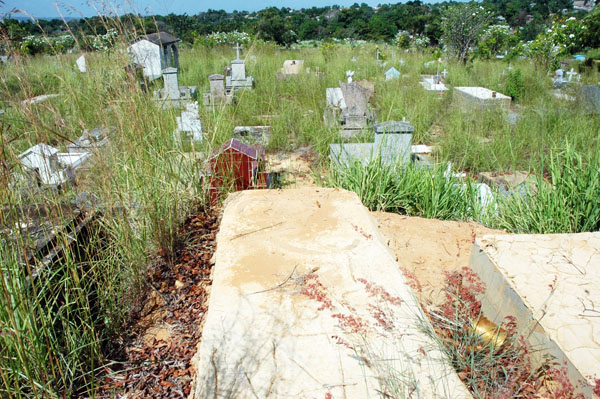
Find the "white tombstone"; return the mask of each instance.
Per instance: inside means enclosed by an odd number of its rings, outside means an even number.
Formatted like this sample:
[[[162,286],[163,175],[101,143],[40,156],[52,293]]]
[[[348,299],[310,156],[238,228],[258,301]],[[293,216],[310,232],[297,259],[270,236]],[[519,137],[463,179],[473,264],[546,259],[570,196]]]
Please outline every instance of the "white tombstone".
[[[298,75],[304,63],[304,60],[286,60],[283,65],[283,70],[282,72],[286,75]]]
[[[87,72],[87,67],[86,62],[85,55],[81,55],[76,61],[76,64],[80,72],[85,73]]]
[[[242,60],[233,60],[231,64],[231,77],[232,81],[245,81],[246,79],[245,62]]]
[[[405,60],[401,58],[399,61],[399,65],[404,66],[405,64]]]
[[[167,99],[173,100],[181,98],[181,93],[179,88],[178,77],[177,75],[178,69],[171,67],[163,69],[164,88],[164,92]]]
[[[150,80],[153,80],[161,77],[162,73],[161,54],[161,47],[145,39],[142,39],[128,47],[128,52],[134,63],[143,66],[143,75]]]

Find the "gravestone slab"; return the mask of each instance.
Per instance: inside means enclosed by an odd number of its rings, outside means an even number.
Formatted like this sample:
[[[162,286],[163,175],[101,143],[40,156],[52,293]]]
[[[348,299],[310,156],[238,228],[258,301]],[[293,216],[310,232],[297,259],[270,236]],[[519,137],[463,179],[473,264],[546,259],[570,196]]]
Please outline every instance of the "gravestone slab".
[[[40,143],[30,148],[21,154],[18,157],[25,171],[35,180],[41,184],[53,187],[59,186],[65,183],[74,181],[75,177],[75,170],[85,165],[91,154],[90,152],[80,153],[61,153],[55,148],[43,143]]]
[[[196,376],[190,398],[195,399],[225,397],[241,399],[328,398],[364,399],[378,397],[384,380],[395,370],[394,380],[402,397],[467,399],[471,397],[435,341],[422,330],[432,328],[380,234],[370,214],[355,194],[344,190],[311,187],[302,189],[274,190],[251,190],[234,193],[227,199],[218,236],[212,287],[201,342],[193,361]],[[379,326],[371,310],[378,305],[378,294],[370,295],[369,287],[387,292],[395,304],[383,305],[397,322],[389,331]],[[365,332],[347,327],[339,315],[350,314],[374,326]]]
[[[385,80],[387,81],[395,79],[397,79],[400,77],[400,73],[396,68],[392,67],[390,67],[385,73]]]
[[[304,60],[285,60],[283,66],[277,74],[278,80],[286,79],[292,77],[297,77],[302,70],[304,64]],[[307,71],[308,74],[311,71]]]
[[[600,302],[600,251],[600,233],[581,233],[575,234],[532,235],[487,235],[477,239],[471,254],[470,266],[488,287],[482,301],[482,310],[485,316],[495,323],[500,323],[508,314],[516,318],[517,328],[528,339],[535,349],[532,353],[533,359],[539,362],[543,356],[549,354],[556,358],[559,366],[566,362],[569,380],[577,387],[580,381],[584,382],[581,392],[587,397],[593,397],[592,391],[600,362],[600,342],[597,335],[600,330],[599,306]]]

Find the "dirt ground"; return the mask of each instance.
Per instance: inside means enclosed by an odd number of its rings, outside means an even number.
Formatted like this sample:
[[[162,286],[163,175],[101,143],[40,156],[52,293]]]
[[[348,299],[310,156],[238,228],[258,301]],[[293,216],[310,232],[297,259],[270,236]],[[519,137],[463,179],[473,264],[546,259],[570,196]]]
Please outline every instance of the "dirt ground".
[[[452,272],[468,265],[472,246],[475,238],[487,234],[502,234],[506,232],[491,229],[473,222],[442,221],[382,212],[371,212],[382,235],[401,268],[416,277],[422,288],[419,299],[424,306],[439,305],[443,297],[442,291],[445,285],[445,272]]]
[[[315,186],[313,165],[314,165],[318,156],[310,147],[301,147],[291,152],[280,152],[271,154],[267,154],[266,160],[268,172],[280,172],[286,188],[296,188],[308,186]]]

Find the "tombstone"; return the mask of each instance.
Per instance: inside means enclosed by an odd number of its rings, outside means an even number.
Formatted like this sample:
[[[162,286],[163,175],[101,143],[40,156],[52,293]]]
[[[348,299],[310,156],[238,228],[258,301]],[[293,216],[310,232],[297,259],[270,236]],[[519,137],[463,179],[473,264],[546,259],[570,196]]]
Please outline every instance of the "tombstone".
[[[34,104],[46,101],[47,100],[60,96],[60,94],[44,94],[46,95],[41,95],[23,100],[21,103],[24,105]]]
[[[253,88],[253,78],[250,76],[246,76],[245,64],[244,60],[240,59],[240,51],[243,47],[238,44],[234,47],[236,50],[236,60],[232,60],[230,69],[226,69],[225,74],[225,86],[228,91],[249,88]]]
[[[277,75],[277,80],[287,79],[290,77],[297,77],[301,70],[305,60],[286,60]],[[307,74],[311,71],[307,68]]]
[[[564,74],[565,74],[564,70],[559,68],[555,72],[555,76],[553,79],[553,87],[556,89],[562,89],[567,87],[568,81],[565,79]]]
[[[441,74],[444,80],[445,78],[446,80],[446,78],[448,74],[448,72],[446,68],[441,72]]]
[[[102,149],[108,145],[110,138],[116,131],[116,127],[105,127],[98,127],[91,130],[85,129],[80,137],[72,143],[67,146],[67,151],[70,153],[93,153]]]
[[[227,93],[225,85],[225,76],[220,74],[214,74],[208,77],[210,87],[209,92],[204,94],[204,103],[206,106],[210,106],[228,104],[233,104],[233,92]]]
[[[353,162],[358,161],[365,165],[375,160],[379,161],[386,165],[404,165],[411,161],[412,144],[411,145],[414,128],[410,123],[403,120],[404,121],[388,121],[374,125],[375,135],[374,143],[356,143],[330,144],[330,159],[336,166],[343,165],[348,165]]]
[[[399,72],[396,68],[392,67],[390,67],[385,73],[385,80],[387,81],[395,79],[397,79],[400,77],[400,73]]]
[[[75,170],[83,166],[92,154],[88,152],[84,153],[60,153],[59,150],[44,143],[40,143],[30,148],[18,156],[19,160],[26,171],[37,181],[38,185],[44,185],[52,187],[58,187],[66,183],[75,181]]]
[[[346,83],[339,81],[346,108],[342,110],[341,117],[341,121],[343,126],[342,137],[351,137],[355,135],[365,128],[371,116],[368,110],[368,102],[373,94],[373,90],[365,87],[356,82]]]
[[[164,88],[154,92],[154,99],[161,102],[163,107],[178,106],[182,105],[184,102],[192,100],[196,95],[197,87],[195,86],[179,86],[178,79],[178,70],[173,67],[167,67],[163,72]]]
[[[87,67],[86,62],[85,55],[81,55],[76,61],[76,65],[81,73],[86,73],[87,71]]]
[[[399,61],[399,65],[402,66],[404,66],[406,62],[405,61],[402,57]]]
[[[233,133],[233,138],[239,140],[245,144],[252,145],[260,145],[264,146],[268,145],[270,137],[270,126],[235,126]]]
[[[411,151],[412,135],[415,129],[409,122],[403,121],[388,121],[380,123],[374,125],[375,135],[374,149],[380,156],[383,163],[390,165],[399,162],[406,164],[411,160]]]
[[[178,69],[170,67],[163,70],[164,89],[166,94],[167,98],[172,100],[179,99],[181,96],[179,89],[178,76]]]
[[[582,86],[580,100],[582,104],[585,113],[589,114],[600,115],[600,89],[596,86],[590,85]]]

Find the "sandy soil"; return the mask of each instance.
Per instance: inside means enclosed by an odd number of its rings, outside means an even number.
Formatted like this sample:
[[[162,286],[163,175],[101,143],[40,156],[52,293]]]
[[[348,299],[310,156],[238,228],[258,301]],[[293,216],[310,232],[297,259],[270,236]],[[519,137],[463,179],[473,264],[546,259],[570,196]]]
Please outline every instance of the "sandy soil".
[[[504,233],[504,232],[487,228],[477,223],[469,222],[444,221],[405,216],[392,213],[380,212],[371,212],[377,223],[379,230],[396,259],[401,268],[415,275],[422,287],[422,292],[419,299],[424,306],[439,305],[443,298],[442,291],[445,284],[445,272],[452,272],[468,265],[474,239],[485,234]]]
[[[271,172],[280,172],[286,188],[296,188],[316,185],[313,178],[313,165],[318,157],[310,147],[301,147],[291,152],[280,152],[271,154],[267,154],[266,160],[267,164],[267,170]]]

